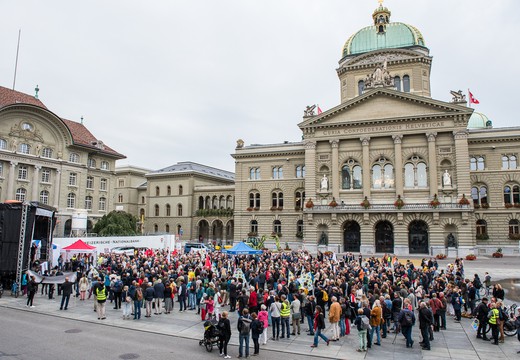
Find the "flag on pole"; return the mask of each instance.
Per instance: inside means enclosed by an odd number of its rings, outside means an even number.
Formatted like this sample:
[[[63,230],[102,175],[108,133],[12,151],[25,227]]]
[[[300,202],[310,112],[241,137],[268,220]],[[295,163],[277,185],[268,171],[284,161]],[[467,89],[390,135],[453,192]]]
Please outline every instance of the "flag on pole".
[[[480,103],[478,99],[475,98],[469,89],[468,90],[469,96],[469,100],[470,104],[478,104]]]
[[[322,113],[322,111],[320,107],[319,108],[319,104],[317,107],[317,111],[318,115]]]

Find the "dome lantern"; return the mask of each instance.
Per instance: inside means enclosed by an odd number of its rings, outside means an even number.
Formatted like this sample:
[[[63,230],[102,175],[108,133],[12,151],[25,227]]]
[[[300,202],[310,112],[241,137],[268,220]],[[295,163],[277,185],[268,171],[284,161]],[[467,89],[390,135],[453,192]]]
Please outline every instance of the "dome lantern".
[[[374,11],[372,15],[374,23],[374,25],[376,28],[378,34],[382,34],[385,33],[386,29],[386,25],[390,23],[390,19],[391,13],[388,8],[384,7],[383,6],[383,0],[379,0],[379,7]]]

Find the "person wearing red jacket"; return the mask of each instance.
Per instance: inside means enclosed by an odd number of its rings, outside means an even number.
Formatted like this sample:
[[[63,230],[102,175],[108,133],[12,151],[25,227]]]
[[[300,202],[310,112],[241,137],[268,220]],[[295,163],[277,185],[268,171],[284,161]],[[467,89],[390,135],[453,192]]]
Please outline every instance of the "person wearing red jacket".
[[[251,287],[250,289],[250,293],[248,305],[249,311],[251,313],[255,312],[256,314],[258,311],[258,301],[257,292],[256,292],[254,287]]]

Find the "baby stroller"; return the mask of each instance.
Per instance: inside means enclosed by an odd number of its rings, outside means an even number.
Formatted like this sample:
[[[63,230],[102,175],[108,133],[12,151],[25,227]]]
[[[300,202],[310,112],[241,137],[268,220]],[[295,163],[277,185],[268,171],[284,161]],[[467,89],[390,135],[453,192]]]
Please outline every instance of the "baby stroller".
[[[205,330],[203,339],[199,341],[199,346],[204,345],[207,351],[210,352],[213,350],[213,346],[218,343],[220,333],[217,327],[217,322],[214,318],[204,322],[204,328]]]

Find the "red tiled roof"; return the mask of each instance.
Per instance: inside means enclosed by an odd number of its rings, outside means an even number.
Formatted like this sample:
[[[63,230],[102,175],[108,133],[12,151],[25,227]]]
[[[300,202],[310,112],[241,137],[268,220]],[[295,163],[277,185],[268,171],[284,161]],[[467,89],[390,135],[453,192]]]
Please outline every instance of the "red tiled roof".
[[[79,145],[89,147],[96,149],[102,152],[118,156],[119,157],[125,158],[125,156],[117,152],[111,148],[104,144],[102,150],[92,143],[100,141],[94,137],[94,136],[83,124],[73,121],[62,118],[62,120],[72,133],[73,140],[75,145]]]
[[[45,105],[38,99],[33,96],[13,90],[0,86],[0,108],[13,104],[22,103],[34,105],[47,109]]]
[[[61,119],[71,132],[74,144],[76,145],[89,147],[95,150],[121,158],[125,158],[126,157],[106,145],[104,145],[102,150],[92,143],[99,142],[89,130],[82,124],[74,121],[69,120]],[[39,100],[30,95],[13,90],[0,86],[0,109],[6,106],[16,104],[28,104],[38,106],[47,110],[47,107]]]

